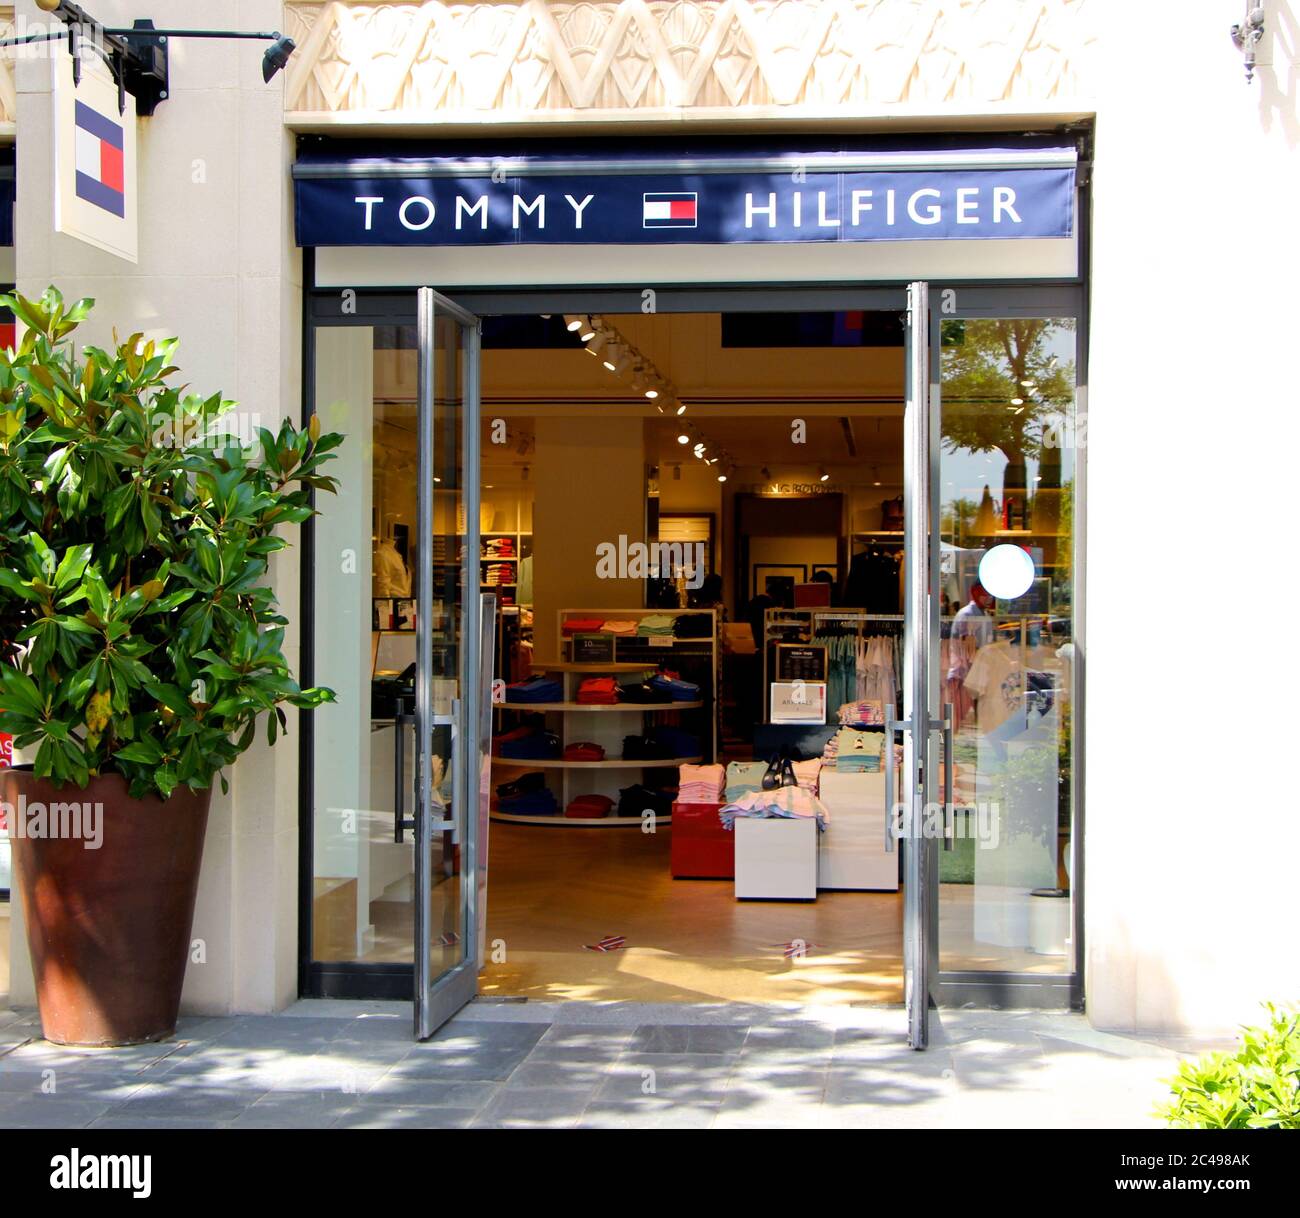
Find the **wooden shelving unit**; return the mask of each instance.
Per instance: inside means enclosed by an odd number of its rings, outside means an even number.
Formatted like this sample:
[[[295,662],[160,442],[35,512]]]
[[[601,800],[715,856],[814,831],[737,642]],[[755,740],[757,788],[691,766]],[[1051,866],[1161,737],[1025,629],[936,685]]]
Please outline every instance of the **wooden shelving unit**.
[[[645,733],[653,716],[713,708],[717,666],[716,615],[710,610],[652,610],[620,609],[600,610],[572,609],[558,611],[556,631],[557,653],[567,658],[552,662],[534,662],[534,672],[561,677],[563,696],[560,701],[545,703],[502,703],[493,708],[497,712],[541,713],[559,718],[558,733],[563,744],[591,740],[605,748],[608,756],[600,761],[535,760],[494,757],[494,768],[554,771],[561,777],[557,795],[562,809],[578,794],[597,792],[617,799],[618,787],[629,785],[619,772],[670,769],[703,761],[704,754],[655,760],[626,759],[608,754],[621,752],[623,736]],[[579,703],[575,695],[583,677],[653,674],[661,663],[670,666],[675,652],[684,645],[693,645],[695,658],[707,657],[709,672],[708,697],[682,702],[597,704]],[[713,632],[707,637],[677,640],[651,646],[645,637],[613,635],[614,658],[609,661],[586,663],[572,661],[562,623],[567,619],[636,620],[655,614],[697,613],[707,613],[713,620]],[[559,826],[574,828],[640,826],[641,818],[609,816],[601,821],[511,814],[494,810],[491,817],[502,822]],[[624,650],[645,650],[643,659],[619,658],[620,643]],[[710,739],[716,757],[716,714],[707,734],[701,732],[701,739]],[[658,823],[669,823],[672,817],[660,817]],[[602,774],[613,782],[600,783]]]

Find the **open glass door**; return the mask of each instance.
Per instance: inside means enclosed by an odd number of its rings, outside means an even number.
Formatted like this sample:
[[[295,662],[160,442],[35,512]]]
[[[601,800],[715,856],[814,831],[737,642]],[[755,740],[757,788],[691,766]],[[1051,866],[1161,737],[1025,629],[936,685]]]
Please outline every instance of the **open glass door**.
[[[480,595],[478,574],[479,532],[479,323],[474,316],[428,288],[419,289],[417,313],[418,479],[416,590],[414,959],[415,965],[415,1033],[425,1039],[475,996],[480,962],[481,919],[486,861],[485,819],[481,814],[489,736],[483,725],[489,707],[495,598]]]
[[[887,715],[886,744],[887,805],[892,809],[888,847],[900,842],[903,853],[904,920],[904,986],[910,1046],[919,1050],[927,1047],[936,944],[937,894],[937,836],[943,833],[944,821],[933,800],[935,780],[932,735],[944,726],[936,713],[931,640],[939,623],[931,591],[936,563],[934,474],[937,461],[930,376],[928,284],[919,281],[909,285],[906,336],[906,379],[904,429],[904,719],[897,724]],[[901,771],[888,754],[899,731],[904,738]]]

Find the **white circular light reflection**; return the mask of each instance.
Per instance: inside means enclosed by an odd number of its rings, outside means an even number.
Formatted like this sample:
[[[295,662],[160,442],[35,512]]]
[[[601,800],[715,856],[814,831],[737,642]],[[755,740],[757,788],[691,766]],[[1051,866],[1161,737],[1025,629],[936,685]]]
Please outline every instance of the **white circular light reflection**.
[[[993,597],[1004,600],[1012,600],[1025,594],[1033,584],[1034,566],[1031,556],[1022,548],[1014,544],[1005,543],[994,546],[984,553],[979,565],[979,581]]]

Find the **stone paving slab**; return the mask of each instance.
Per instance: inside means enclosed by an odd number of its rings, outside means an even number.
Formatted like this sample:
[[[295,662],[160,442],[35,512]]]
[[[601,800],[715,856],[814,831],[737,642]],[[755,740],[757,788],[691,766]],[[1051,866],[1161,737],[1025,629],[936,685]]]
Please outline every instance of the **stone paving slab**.
[[[1179,1057],[1210,1046],[1184,1040],[1145,1040],[1097,1031],[1081,1015],[1045,1012],[944,1011],[935,1014],[931,1049],[916,1054],[905,1043],[906,1018],[899,1008],[740,1007],[717,1004],[475,1002],[422,1045],[413,1041],[409,1003],[301,1001],[273,1016],[185,1017],[171,1041],[119,1050],[73,1050],[43,1042],[31,1012],[0,1010],[0,1128],[629,1128],[1150,1127]]]

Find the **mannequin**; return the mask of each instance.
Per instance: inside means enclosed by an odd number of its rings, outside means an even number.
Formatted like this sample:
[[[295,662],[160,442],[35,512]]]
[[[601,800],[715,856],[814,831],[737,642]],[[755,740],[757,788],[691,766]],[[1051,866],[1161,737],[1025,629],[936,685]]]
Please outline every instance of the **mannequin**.
[[[391,537],[384,537],[375,544],[372,556],[372,595],[376,597],[409,597],[411,593],[411,578],[408,570],[397,550]]]

